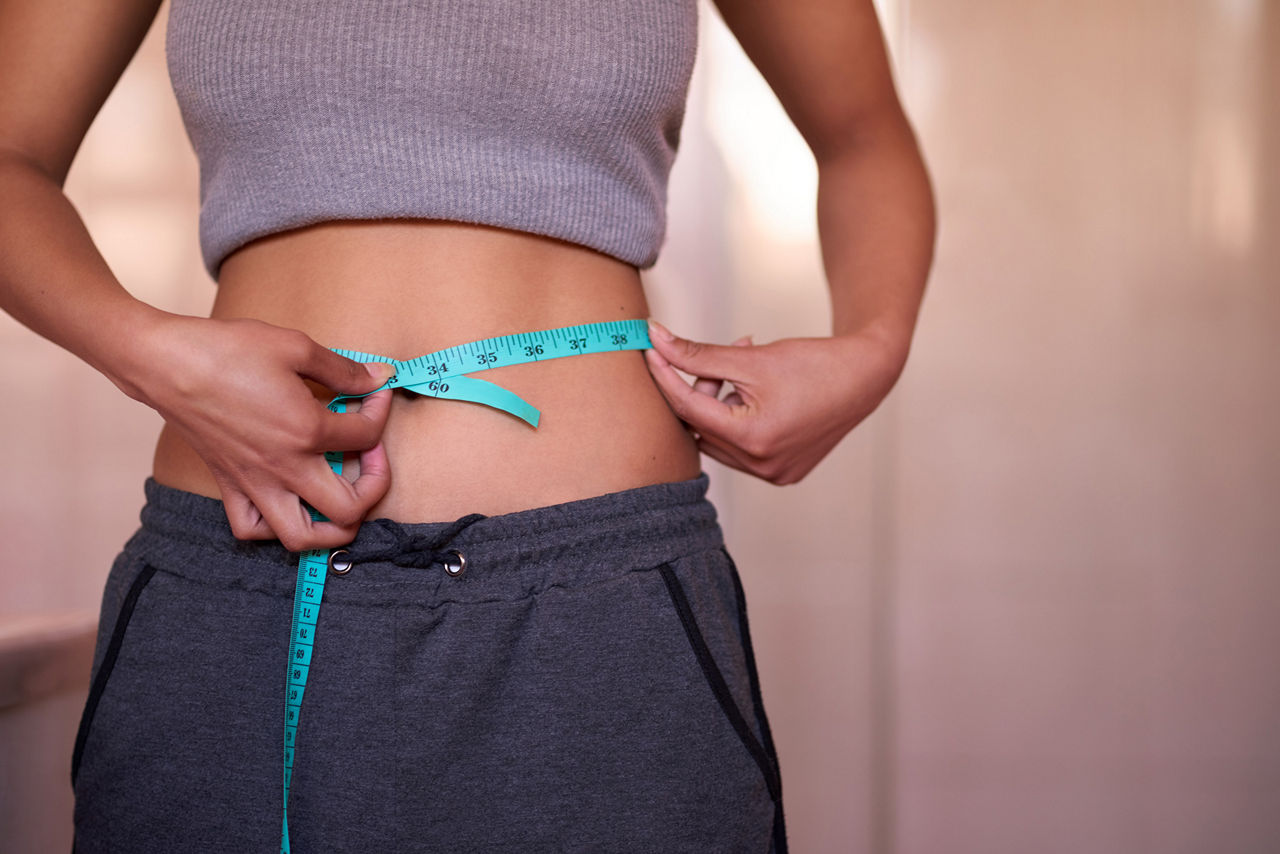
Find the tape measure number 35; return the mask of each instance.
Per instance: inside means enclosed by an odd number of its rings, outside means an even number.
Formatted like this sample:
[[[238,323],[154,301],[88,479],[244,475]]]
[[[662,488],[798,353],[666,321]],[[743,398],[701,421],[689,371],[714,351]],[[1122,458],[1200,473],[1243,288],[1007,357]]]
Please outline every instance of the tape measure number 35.
[[[540,419],[538,410],[512,392],[470,374],[499,367],[565,357],[613,351],[646,349],[651,346],[645,319],[604,322],[496,337],[459,345],[405,361],[349,350],[336,350],[339,354],[360,362],[384,362],[394,365],[396,373],[382,388],[401,388],[424,396],[481,403],[512,414],[536,428]],[[299,717],[308,677],[331,552],[327,550],[310,550],[300,553],[294,598],[287,671],[284,746],[282,854],[290,853],[287,811]],[[324,455],[335,474],[342,475],[343,453],[333,451]],[[328,404],[332,411],[345,412],[346,401],[367,395],[343,395]],[[311,509],[312,520],[324,521],[324,517]]]

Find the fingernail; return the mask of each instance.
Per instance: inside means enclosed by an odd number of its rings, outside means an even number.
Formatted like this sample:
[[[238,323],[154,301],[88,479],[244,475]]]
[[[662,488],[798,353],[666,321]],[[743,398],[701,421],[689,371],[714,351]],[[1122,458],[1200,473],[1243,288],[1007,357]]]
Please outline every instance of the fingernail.
[[[673,334],[657,321],[650,319],[648,322],[651,338],[656,337],[664,341],[670,341],[674,340]]]
[[[395,366],[385,363],[375,362],[373,363],[365,363],[366,371],[373,377],[383,382],[395,375],[396,371]]]

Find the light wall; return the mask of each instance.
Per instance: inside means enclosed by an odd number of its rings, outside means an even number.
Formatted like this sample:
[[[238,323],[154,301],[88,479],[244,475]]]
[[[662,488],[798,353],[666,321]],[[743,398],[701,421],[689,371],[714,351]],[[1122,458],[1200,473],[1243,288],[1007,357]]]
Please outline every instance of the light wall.
[[[903,97],[917,126],[939,194],[941,228],[936,265],[909,365],[891,397],[802,484],[779,489],[707,463],[731,549],[745,578],[764,691],[782,761],[789,829],[795,852],[910,854],[1273,852],[1280,829],[1280,442],[1279,168],[1277,164],[1280,12],[1266,0],[1027,3],[1010,0],[904,0],[882,4]],[[647,277],[655,314],[684,335],[725,342],[749,332],[759,341],[827,331],[826,298],[811,217],[812,161],[705,4],[700,61],[671,190],[671,227],[661,263]],[[0,423],[8,476],[0,490],[0,533],[9,557],[0,573],[0,622],[36,613],[61,624],[94,616],[109,558],[134,528],[159,418],[65,354],[0,316],[0,377],[11,411]],[[174,310],[200,314],[213,299],[195,244],[196,171],[163,70],[162,19],[93,127],[67,188],[117,275],[141,297]],[[13,852],[65,849],[68,791],[33,799],[53,816],[37,824],[17,799],[33,780],[61,781],[83,688],[64,691],[36,711],[0,709],[0,848]],[[31,732],[49,743],[41,761],[32,760]]]
[[[1280,847],[1280,534],[1280,188],[1280,8],[1264,0],[1025,3],[1012,0],[907,0],[883,5],[901,92],[921,138],[938,189],[941,223],[937,260],[911,358],[892,396],[802,485],[777,490],[708,463],[747,584],[767,703],[776,730],[796,851],[938,854],[1273,852]],[[721,160],[684,160],[682,181],[707,180],[688,219],[696,223],[720,210],[717,244],[702,224],[677,228],[670,239],[702,267],[660,269],[659,294],[705,288],[708,270],[724,274],[689,332],[725,342],[751,331],[758,341],[819,332],[826,319],[817,255],[794,197],[811,191],[811,162],[716,36],[702,57],[729,91],[708,92],[707,135]]]

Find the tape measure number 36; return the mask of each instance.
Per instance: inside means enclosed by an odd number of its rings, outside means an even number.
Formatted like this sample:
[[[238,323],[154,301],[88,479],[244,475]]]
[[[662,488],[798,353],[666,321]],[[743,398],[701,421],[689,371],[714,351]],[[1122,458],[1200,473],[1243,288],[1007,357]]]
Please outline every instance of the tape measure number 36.
[[[511,391],[470,374],[498,367],[601,352],[647,349],[651,346],[645,319],[596,323],[496,337],[459,345],[405,361],[349,350],[336,350],[339,354],[360,362],[385,362],[393,365],[397,372],[383,387],[400,388],[426,396],[479,403],[513,414],[537,428],[540,412]],[[290,853],[287,810],[300,712],[311,661],[330,555],[329,550],[310,550],[300,553],[294,600],[287,670],[284,746],[284,802],[281,853]],[[324,455],[335,474],[342,474],[343,453],[333,451]],[[331,411],[345,412],[347,400],[367,395],[343,395],[328,404]],[[324,521],[324,517],[310,509],[313,520]]]

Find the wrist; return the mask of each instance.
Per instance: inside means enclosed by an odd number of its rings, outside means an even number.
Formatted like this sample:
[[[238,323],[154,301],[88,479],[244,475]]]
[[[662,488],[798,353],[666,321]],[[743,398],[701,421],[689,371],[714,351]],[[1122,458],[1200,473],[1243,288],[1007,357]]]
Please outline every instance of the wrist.
[[[910,350],[913,329],[909,326],[882,320],[878,320],[865,323],[848,331],[836,332],[832,338],[848,341],[864,359],[869,352],[875,354],[877,363],[895,380],[904,367]]]
[[[104,319],[102,333],[94,343],[91,352],[86,354],[86,360],[102,373],[125,394],[134,400],[151,405],[147,392],[148,380],[155,375],[157,365],[162,364],[167,332],[179,316],[156,308],[138,300],[132,298],[119,306]]]
[[[904,368],[909,341],[886,330],[867,327],[863,327],[840,335],[834,335],[829,339],[839,352],[839,368],[834,367],[829,377],[830,387],[836,399],[842,401],[841,408],[851,420],[849,427],[855,426],[879,406],[896,384]]]

